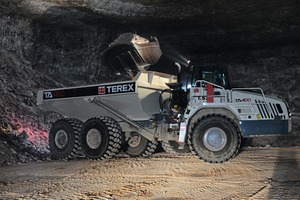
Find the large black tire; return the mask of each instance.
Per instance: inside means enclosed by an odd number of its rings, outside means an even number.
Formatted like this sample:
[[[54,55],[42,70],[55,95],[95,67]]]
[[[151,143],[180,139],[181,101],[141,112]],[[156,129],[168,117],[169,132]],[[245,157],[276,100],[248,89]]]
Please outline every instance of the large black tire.
[[[225,117],[218,115],[208,115],[197,122],[192,129],[191,134],[190,132],[188,140],[190,147],[191,151],[197,155],[198,157],[206,162],[215,163],[221,163],[226,161],[230,159],[236,155],[239,150],[241,142],[241,134],[239,129],[235,123],[231,120]]]
[[[124,152],[128,155],[132,157],[139,157],[139,156],[143,157],[147,157],[153,154],[155,151],[157,147],[157,142],[155,141],[150,141],[141,135],[137,133],[133,132],[132,134],[131,132],[131,137],[126,141],[125,142],[124,148]]]
[[[189,145],[185,144],[183,149],[178,149],[179,145],[176,141],[170,141],[166,142],[161,142],[161,145],[164,151],[168,153],[176,154],[189,153],[190,151]]]
[[[70,159],[76,157],[82,156],[82,152],[80,144],[80,136],[81,128],[83,123],[80,120],[71,118],[66,118],[68,119],[61,119],[55,122],[52,126],[49,132],[49,145],[51,153],[54,158],[63,159],[67,158]]]
[[[92,118],[86,121],[83,125],[80,138],[81,142],[82,149],[84,153],[88,158],[105,160],[113,157],[120,151],[121,147],[122,139],[121,130],[119,125],[114,119],[107,117],[100,117],[96,118]]]

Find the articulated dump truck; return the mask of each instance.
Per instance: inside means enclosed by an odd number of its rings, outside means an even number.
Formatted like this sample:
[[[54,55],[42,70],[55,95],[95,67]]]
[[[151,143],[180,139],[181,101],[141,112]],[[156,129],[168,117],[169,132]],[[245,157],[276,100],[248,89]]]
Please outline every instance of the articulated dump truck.
[[[187,67],[181,67],[179,63],[175,63],[177,76],[148,70],[149,66],[155,64],[160,58],[162,53],[157,38],[144,38],[134,34],[123,34],[112,43],[102,54],[102,58],[105,63],[116,75],[123,77],[121,81],[86,86],[49,89],[38,91],[37,101],[40,108],[46,111],[53,111],[65,116],[53,124],[49,132],[49,144],[52,155],[57,158],[70,158],[82,155],[92,159],[108,159],[113,157],[122,150],[130,156],[148,156],[154,153],[159,141],[167,152],[186,152],[191,151],[205,162],[216,163],[224,162],[234,157],[239,150],[243,137],[282,135],[288,134],[292,129],[290,112],[287,103],[280,99],[265,96],[261,88],[231,88],[226,68],[218,65],[205,66],[190,63]]]

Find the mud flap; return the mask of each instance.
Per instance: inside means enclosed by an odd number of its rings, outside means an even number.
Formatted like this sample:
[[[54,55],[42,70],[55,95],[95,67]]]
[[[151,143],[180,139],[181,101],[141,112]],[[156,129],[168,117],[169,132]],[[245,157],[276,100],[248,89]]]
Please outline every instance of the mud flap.
[[[187,126],[186,128],[186,122],[181,122],[180,125],[180,131],[179,138],[178,142],[181,143],[185,143],[186,134],[186,130]]]

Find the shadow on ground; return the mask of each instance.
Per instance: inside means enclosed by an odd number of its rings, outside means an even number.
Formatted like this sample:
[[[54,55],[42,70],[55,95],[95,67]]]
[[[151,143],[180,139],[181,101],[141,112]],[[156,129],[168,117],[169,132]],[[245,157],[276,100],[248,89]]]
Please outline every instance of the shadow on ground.
[[[269,181],[270,187],[267,200],[268,199],[300,199],[300,165],[300,161],[299,159],[300,155],[297,154],[297,151],[289,150],[285,151],[278,151],[279,153],[277,160],[277,162],[274,168],[273,174],[270,180]]]

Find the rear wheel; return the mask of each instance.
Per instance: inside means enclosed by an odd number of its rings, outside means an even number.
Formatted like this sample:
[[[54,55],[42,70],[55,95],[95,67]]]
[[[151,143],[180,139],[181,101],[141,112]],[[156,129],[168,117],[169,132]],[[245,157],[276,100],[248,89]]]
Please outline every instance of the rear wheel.
[[[190,149],[188,145],[186,143],[183,148],[184,149],[178,149],[179,145],[176,141],[169,141],[167,142],[161,142],[161,143],[163,150],[167,152],[168,153],[177,154],[186,153],[190,152]]]
[[[102,160],[111,158],[116,155],[119,151],[121,147],[122,140],[121,131],[119,124],[114,120],[108,117],[101,117],[97,118],[92,118],[85,122],[82,128],[81,135],[81,144],[83,151],[88,158],[95,159],[102,159]]]
[[[145,157],[152,155],[155,151],[157,147],[157,142],[153,141],[150,141],[141,135],[135,132],[131,132],[130,135],[129,139],[124,143],[126,143],[124,149],[125,153],[129,155],[129,156],[136,157],[140,156]]]
[[[220,116],[216,115],[210,115],[203,118],[196,123],[191,132],[189,136],[189,144],[191,149],[198,157],[206,162],[215,163],[221,163],[226,161],[235,156],[240,148],[241,140],[240,132],[238,128],[233,121],[225,117]]]
[[[61,119],[55,122],[51,128],[49,132],[49,145],[51,153],[53,157],[61,159],[78,157],[82,155],[82,152],[80,144],[80,140],[79,140],[81,128],[83,123],[80,120],[76,119],[69,118],[67,119]]]

